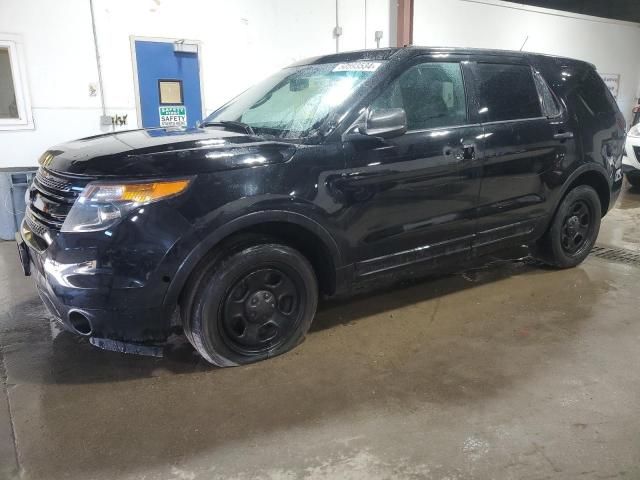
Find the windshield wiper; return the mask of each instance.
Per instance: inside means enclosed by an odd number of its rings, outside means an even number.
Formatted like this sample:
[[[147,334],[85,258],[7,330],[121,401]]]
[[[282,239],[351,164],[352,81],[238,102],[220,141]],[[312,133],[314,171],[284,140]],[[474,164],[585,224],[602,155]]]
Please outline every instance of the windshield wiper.
[[[245,123],[238,121],[213,121],[207,122],[202,124],[201,126],[204,127],[221,126],[227,128],[238,130],[251,135],[255,135],[255,132],[251,126]]]

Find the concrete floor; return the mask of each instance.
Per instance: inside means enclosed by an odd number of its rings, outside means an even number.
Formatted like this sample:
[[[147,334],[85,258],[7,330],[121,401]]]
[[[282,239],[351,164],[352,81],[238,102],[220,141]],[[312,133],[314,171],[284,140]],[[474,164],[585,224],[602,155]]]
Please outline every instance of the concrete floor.
[[[254,366],[220,370],[204,365],[187,345],[177,345],[167,358],[158,359],[105,352],[51,326],[29,280],[20,276],[12,242],[0,244],[0,459],[0,478],[47,479],[291,479],[295,478],[380,479],[569,479],[640,478],[640,322],[638,316],[640,267],[590,257],[580,268],[564,271],[541,270],[524,262],[504,262],[460,274],[404,286],[347,301],[324,303],[306,341],[292,353]],[[640,251],[640,193],[626,189],[616,209],[605,218],[599,243]]]

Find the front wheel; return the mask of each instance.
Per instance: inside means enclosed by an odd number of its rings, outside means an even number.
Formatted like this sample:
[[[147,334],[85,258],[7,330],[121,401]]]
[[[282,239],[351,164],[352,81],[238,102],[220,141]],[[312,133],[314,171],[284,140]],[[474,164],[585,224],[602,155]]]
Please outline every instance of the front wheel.
[[[571,190],[563,199],[553,219],[549,229],[541,239],[534,246],[534,255],[547,264],[559,268],[568,268],[576,266],[582,262],[588,255],[595,243],[599,232],[601,217],[601,205],[598,195],[592,187],[585,185],[581,185]]]
[[[214,261],[204,267],[204,272],[193,287],[183,321],[185,332],[195,348],[207,361],[218,366],[233,366],[255,362],[286,352],[296,346],[304,337],[314,316],[318,298],[318,286],[313,268],[302,254],[288,246],[277,244],[261,244],[244,248],[219,261]]]

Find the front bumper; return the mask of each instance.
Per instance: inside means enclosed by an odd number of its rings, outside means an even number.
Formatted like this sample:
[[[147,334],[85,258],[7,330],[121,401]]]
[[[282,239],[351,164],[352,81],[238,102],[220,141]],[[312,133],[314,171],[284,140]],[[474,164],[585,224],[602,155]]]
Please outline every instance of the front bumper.
[[[67,330],[80,335],[129,342],[165,341],[170,331],[172,313],[162,307],[166,287],[152,281],[142,285],[131,285],[126,288],[114,288],[114,274],[107,268],[97,268],[98,260],[89,258],[94,250],[78,248],[74,259],[73,248],[53,244],[45,250],[40,250],[28,239],[31,233],[23,222],[16,239],[23,269],[34,278],[37,291],[49,313]]]

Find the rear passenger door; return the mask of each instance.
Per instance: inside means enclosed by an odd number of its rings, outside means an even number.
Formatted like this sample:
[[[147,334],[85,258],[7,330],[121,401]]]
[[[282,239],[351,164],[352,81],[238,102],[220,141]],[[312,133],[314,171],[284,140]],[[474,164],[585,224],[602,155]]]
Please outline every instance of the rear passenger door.
[[[479,146],[482,152],[482,178],[477,213],[477,233],[473,248],[482,253],[514,243],[523,243],[537,234],[546,223],[550,206],[548,202],[550,187],[547,183],[552,177],[548,175],[573,145],[572,133],[565,129],[559,105],[543,79],[530,65],[516,61],[509,63],[496,61],[495,57],[486,61],[471,62],[467,65],[474,89],[474,102],[472,118],[483,126],[483,131]]]

